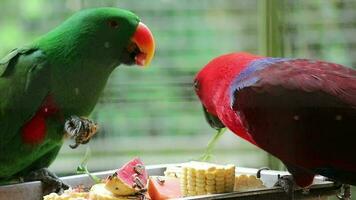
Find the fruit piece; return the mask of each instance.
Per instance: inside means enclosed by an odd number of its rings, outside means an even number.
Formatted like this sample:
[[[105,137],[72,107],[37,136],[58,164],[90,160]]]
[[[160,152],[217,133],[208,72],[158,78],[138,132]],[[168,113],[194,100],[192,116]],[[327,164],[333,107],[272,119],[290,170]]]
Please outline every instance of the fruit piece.
[[[97,184],[93,185],[89,192],[89,199],[92,200],[125,200],[132,199],[132,200],[136,199],[140,199],[140,196],[118,196],[107,190],[104,183],[99,183],[101,184]]]
[[[141,190],[145,188],[147,184],[148,175],[143,163],[140,159],[136,158],[135,158],[116,171],[113,175],[109,176],[104,187],[108,190],[117,195],[125,196],[126,195],[132,195]]]
[[[122,195],[120,196],[128,195],[132,195],[136,193],[135,187],[134,189],[132,186],[133,185],[129,185],[123,182],[122,180],[115,176],[110,178],[109,179],[105,185],[105,188],[109,191],[117,195]]]
[[[178,198],[182,196],[181,194],[180,187],[180,183],[178,178],[170,177],[155,176],[151,176],[149,179],[148,188],[148,193],[152,200],[162,200],[174,198]]]
[[[43,200],[87,200],[88,196],[88,192],[86,192],[74,189],[67,189],[69,190],[65,190],[63,194],[59,195],[55,193],[52,193],[47,195],[43,197]]]

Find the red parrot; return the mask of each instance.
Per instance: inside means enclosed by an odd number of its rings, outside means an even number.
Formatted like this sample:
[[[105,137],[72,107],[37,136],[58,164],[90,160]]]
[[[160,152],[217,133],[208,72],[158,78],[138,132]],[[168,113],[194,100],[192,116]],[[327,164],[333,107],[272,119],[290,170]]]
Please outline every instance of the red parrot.
[[[287,167],[297,185],[305,187],[311,184],[315,175],[319,174],[334,180],[347,184],[356,185],[356,159],[354,146],[356,139],[356,70],[337,64],[316,60],[263,57],[246,53],[233,53],[218,57],[209,62],[196,76],[194,84],[195,90],[203,105],[207,120],[214,129],[226,127],[239,136],[280,159]]]

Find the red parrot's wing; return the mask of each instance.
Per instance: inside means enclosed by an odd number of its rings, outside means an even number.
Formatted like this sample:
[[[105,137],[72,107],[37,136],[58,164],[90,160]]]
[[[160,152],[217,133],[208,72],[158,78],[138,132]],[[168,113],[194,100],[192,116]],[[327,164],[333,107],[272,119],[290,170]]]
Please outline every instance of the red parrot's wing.
[[[319,61],[299,59],[273,63],[268,66],[255,71],[233,85],[232,107],[239,114],[244,125],[259,146],[289,164],[307,169],[326,176],[350,183],[356,184],[356,158],[354,154],[354,141],[356,141],[356,71],[336,64]]]

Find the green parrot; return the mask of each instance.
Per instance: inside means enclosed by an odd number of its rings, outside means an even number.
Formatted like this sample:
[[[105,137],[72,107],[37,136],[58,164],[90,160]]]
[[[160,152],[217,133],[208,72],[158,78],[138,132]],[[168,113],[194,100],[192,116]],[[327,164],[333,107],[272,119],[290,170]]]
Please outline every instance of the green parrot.
[[[147,66],[154,56],[155,44],[151,31],[144,25],[136,15],[128,11],[116,8],[96,8],[79,11],[53,30],[42,36],[29,45],[14,49],[0,61],[0,183],[5,183],[11,180],[28,177],[30,181],[32,176],[36,177],[44,174],[48,181],[56,178],[54,174],[45,169],[54,161],[67,135],[76,136],[76,143],[86,143],[96,130],[95,123],[82,117],[90,114],[96,104],[109,76],[114,69],[121,64]]]

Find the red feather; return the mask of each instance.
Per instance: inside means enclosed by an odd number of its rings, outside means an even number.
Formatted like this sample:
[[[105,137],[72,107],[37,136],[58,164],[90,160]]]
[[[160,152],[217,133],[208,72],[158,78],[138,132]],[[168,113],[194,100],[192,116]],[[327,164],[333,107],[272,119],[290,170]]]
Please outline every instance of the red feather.
[[[222,123],[236,134],[279,158],[285,163],[298,185],[303,187],[311,184],[314,174],[320,174],[343,183],[356,184],[356,160],[354,154],[356,111],[356,70],[350,69],[337,64],[311,60],[299,59],[292,59],[288,61],[270,62],[267,67],[259,67],[254,72],[251,63],[262,57],[244,53],[222,55],[208,63],[198,74],[195,81],[198,86],[196,91],[201,101],[209,113],[218,117]],[[250,70],[243,79],[235,79],[245,70]],[[234,80],[239,80],[237,85]]]
[[[201,86],[198,91],[196,91],[202,102],[208,111],[210,113],[219,117],[227,127],[228,127],[234,132],[240,133],[239,136],[247,140],[253,144],[256,144],[249,134],[242,125],[238,126],[234,126],[235,123],[240,120],[233,110],[230,109],[230,101],[229,97],[226,93],[225,89],[229,87],[230,84],[237,74],[242,70],[251,62],[262,57],[243,52],[238,53],[234,53],[228,54],[218,57],[214,59],[210,62],[197,74],[196,78],[200,83],[205,82]],[[214,105],[223,105],[217,107]]]
[[[28,144],[32,144],[32,145],[41,143],[44,140],[46,131],[46,123],[45,118],[41,115],[37,113],[30,121],[26,123],[22,129],[22,139],[24,143]]]
[[[49,94],[45,99],[39,110],[37,112],[23,127],[22,130],[22,140],[24,143],[34,145],[39,144],[44,141],[46,134],[47,129],[46,126],[46,119],[58,113],[59,110],[55,103],[53,98]]]

